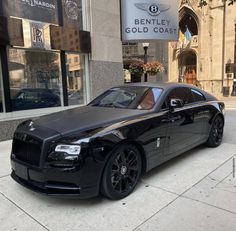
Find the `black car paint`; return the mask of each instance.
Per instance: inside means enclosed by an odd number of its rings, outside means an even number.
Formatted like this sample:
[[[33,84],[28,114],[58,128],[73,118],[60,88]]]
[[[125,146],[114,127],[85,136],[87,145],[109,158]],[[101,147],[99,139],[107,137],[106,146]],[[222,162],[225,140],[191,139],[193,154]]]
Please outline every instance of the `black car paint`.
[[[100,180],[102,176],[103,170],[112,150],[125,142],[133,143],[138,148],[142,155],[143,167],[143,171],[145,172],[186,151],[206,141],[208,137],[213,119],[218,114],[222,114],[221,105],[215,98],[205,93],[206,102],[194,103],[174,110],[173,112],[167,109],[161,110],[161,105],[164,101],[166,96],[174,86],[166,89],[160,99],[160,103],[150,111],[146,111],[127,109],[107,108],[103,108],[87,106],[68,110],[43,117],[33,123],[35,130],[30,131],[29,126],[29,122],[25,122],[18,127],[15,135],[20,134],[26,134],[43,141],[42,152],[39,166],[33,166],[25,163],[15,158],[13,152],[11,158],[13,171],[12,176],[15,180],[27,187],[40,192],[52,195],[67,196],[74,196],[84,198],[98,196],[100,188]],[[57,143],[65,143],[73,141],[80,140],[82,148],[79,161],[71,168],[54,167],[46,160],[49,154]],[[26,170],[27,180],[17,177],[17,171],[22,165]],[[159,147],[157,147],[157,139],[160,139]],[[94,121],[94,115],[96,115],[96,121]]]

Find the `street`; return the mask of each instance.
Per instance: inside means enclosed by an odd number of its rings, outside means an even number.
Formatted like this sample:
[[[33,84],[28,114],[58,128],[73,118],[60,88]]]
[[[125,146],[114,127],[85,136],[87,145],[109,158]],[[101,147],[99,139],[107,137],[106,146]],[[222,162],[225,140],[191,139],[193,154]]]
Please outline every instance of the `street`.
[[[125,230],[129,231],[133,230],[142,231],[150,230],[181,231],[221,231],[219,230],[228,231],[236,230],[236,178],[233,177],[233,159],[236,158],[236,120],[236,109],[228,109],[226,112],[226,121],[224,139],[221,146],[214,149],[208,148],[203,145],[196,148],[143,175],[140,183],[135,191],[128,197],[119,201],[112,201],[102,197],[87,200],[65,199],[61,199],[49,197],[32,192],[19,185],[12,180],[10,176],[10,165],[9,158],[11,146],[11,141],[0,142],[0,229],[5,231],[12,230],[81,230],[106,231],[110,230],[118,231]]]

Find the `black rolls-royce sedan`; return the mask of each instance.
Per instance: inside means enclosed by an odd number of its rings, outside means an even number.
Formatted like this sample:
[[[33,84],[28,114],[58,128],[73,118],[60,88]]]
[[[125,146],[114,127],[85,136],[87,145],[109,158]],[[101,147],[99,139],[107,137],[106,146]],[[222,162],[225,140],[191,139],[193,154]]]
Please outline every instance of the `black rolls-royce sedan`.
[[[19,183],[33,190],[50,195],[64,196],[84,198],[93,197],[102,194],[111,199],[120,199],[125,197],[133,191],[139,179],[142,172],[146,172],[174,157],[203,143],[210,147],[216,147],[220,145],[223,137],[225,103],[219,101],[213,96],[191,85],[169,83],[157,85],[146,83],[144,84],[136,84],[124,85],[112,88],[95,99],[88,105],[44,116],[34,121],[25,121],[17,127],[14,136],[11,156],[12,178]]]

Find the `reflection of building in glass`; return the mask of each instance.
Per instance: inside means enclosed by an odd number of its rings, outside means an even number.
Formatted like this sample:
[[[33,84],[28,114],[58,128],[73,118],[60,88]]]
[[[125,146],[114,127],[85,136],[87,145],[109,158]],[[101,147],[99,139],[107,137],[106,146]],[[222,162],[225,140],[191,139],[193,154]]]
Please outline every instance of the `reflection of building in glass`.
[[[82,60],[80,55],[71,53],[67,53],[66,55],[67,61],[67,83],[69,95],[68,94],[69,105],[75,105],[79,103],[77,102],[84,103],[84,97],[83,97],[85,89],[84,86],[84,78],[83,80],[84,72],[83,68],[84,69]]]
[[[67,54],[67,59],[68,77],[68,88],[71,90],[81,90],[82,86],[81,77],[81,68],[80,59],[79,55],[75,54]]]
[[[57,53],[41,52],[37,51],[33,51],[18,49],[9,49],[9,65],[10,79],[12,86],[17,87],[41,87],[45,86],[45,88],[51,88],[56,87],[60,84],[59,79],[60,61]]]
[[[9,49],[8,53],[9,61],[9,72],[11,73],[10,84],[12,87],[12,89],[16,89],[21,87],[21,85],[24,80],[24,76],[25,60],[25,56],[24,52],[21,51],[23,50],[15,49]],[[14,93],[11,94],[15,95]]]
[[[44,90],[51,90],[61,98],[62,92],[61,86],[60,69],[60,63],[59,54],[55,52],[44,52],[14,49],[9,49],[9,64],[10,86],[10,90],[13,109],[16,110],[22,109],[20,107],[14,108],[14,103],[17,99],[22,101],[22,106],[26,109],[32,109],[35,105],[31,104],[27,107],[23,104],[23,100],[26,104],[27,99],[24,99],[24,97],[31,97],[32,101],[34,97],[35,104],[39,99],[39,94],[46,94]],[[50,106],[58,106],[58,101],[55,105],[51,104]],[[53,95],[47,94],[48,97]]]
[[[51,27],[53,28],[51,31],[51,40],[52,46],[59,50],[61,49],[71,51],[75,51],[75,50],[79,51],[80,49],[80,41],[79,32],[78,30],[66,29],[63,30],[63,29],[56,27]],[[65,32],[66,30],[66,34]]]

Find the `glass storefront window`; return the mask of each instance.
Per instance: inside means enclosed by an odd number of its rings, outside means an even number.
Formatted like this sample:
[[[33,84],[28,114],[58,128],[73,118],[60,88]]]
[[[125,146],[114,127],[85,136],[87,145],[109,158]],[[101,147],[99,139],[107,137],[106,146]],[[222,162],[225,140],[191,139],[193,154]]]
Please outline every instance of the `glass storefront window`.
[[[59,53],[55,52],[36,51],[19,49],[12,49],[12,48],[8,50],[8,62],[10,81],[10,90],[12,107],[12,111],[43,108],[62,106],[62,83],[61,79],[60,66],[60,57]]]
[[[2,77],[2,73],[1,62],[1,58],[0,60],[0,113],[3,112],[3,92]]]
[[[85,82],[84,59],[84,55],[81,55],[73,53],[67,53],[66,56],[66,63],[67,77],[68,97],[68,104],[71,105],[78,105],[85,104],[86,102],[86,89]]]

